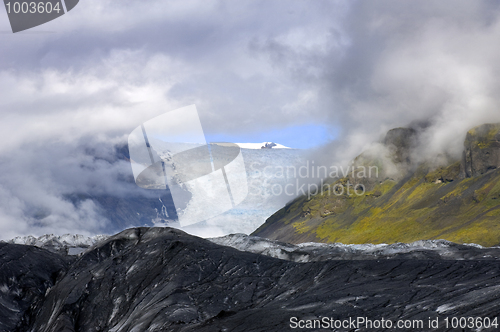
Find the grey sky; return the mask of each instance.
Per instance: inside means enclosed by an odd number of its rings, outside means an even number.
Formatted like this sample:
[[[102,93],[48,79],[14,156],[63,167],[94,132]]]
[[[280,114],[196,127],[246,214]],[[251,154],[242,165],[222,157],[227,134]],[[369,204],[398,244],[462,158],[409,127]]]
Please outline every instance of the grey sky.
[[[196,103],[206,132],[232,134],[273,129],[302,124],[321,124],[341,132],[339,140],[323,151],[334,162],[346,162],[389,129],[418,120],[430,120],[432,125],[423,135],[423,154],[433,154],[445,151],[458,155],[466,129],[483,123],[499,121],[500,25],[499,3],[489,1],[453,1],[425,2],[403,1],[243,1],[85,0],[63,17],[25,32],[12,35],[4,9],[0,11],[0,147],[1,170],[0,232],[6,236],[29,233],[33,226],[24,216],[28,203],[51,208],[55,219],[37,231],[58,231],[67,216],[73,214],[66,228],[82,232],[96,232],[98,227],[86,224],[96,212],[89,206],[86,212],[76,212],[60,197],[65,192],[82,185],[80,147],[123,141],[131,130],[144,121],[169,110]],[[105,164],[93,164],[94,177],[102,176],[111,182],[102,186],[111,188],[113,177],[122,171],[110,171]]]

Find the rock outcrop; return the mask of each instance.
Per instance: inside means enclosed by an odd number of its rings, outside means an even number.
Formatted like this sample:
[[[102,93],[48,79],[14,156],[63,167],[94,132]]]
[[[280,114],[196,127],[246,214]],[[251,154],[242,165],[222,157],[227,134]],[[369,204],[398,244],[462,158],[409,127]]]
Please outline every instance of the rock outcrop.
[[[386,147],[392,152],[391,154],[393,158],[393,163],[402,163],[411,164],[411,151],[416,145],[416,135],[417,133],[415,129],[409,128],[396,128],[389,131],[388,132],[383,142]]]
[[[500,124],[485,124],[470,130],[467,134],[464,144],[465,148],[462,159],[461,172],[462,176],[468,178],[484,174],[489,171],[494,170],[500,167]]]
[[[261,146],[261,149],[271,149],[276,146],[277,146],[277,144],[272,142],[266,142],[265,145]]]

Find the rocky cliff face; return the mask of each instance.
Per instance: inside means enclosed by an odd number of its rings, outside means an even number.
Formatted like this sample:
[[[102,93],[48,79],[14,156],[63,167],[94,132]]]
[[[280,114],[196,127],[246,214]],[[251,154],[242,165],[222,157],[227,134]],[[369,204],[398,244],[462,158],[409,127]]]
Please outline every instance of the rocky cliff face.
[[[342,180],[349,181],[353,186],[362,185],[369,191],[382,181],[389,179],[395,181],[401,180],[413,167],[412,155],[417,142],[417,131],[411,128],[396,128],[389,131],[381,142],[372,145],[365,151],[355,158],[349,166],[349,170],[354,170],[354,172],[349,171],[347,176]],[[372,175],[371,171],[373,166],[374,171]],[[332,179],[326,181],[331,183]]]
[[[477,243],[490,246],[500,244],[500,144],[500,124],[488,124],[473,129],[467,134],[463,161],[450,160],[439,168],[427,162],[418,164],[411,158],[415,140],[415,130],[398,128],[388,133],[383,145],[365,152],[355,159],[353,165],[377,165],[380,171],[379,178],[353,179],[351,175],[335,181],[331,184],[360,183],[365,185],[367,191],[361,195],[335,194],[325,190],[311,197],[299,197],[274,214],[253,235],[293,243],[310,242],[375,243],[413,242],[419,240],[444,239],[460,243]]]
[[[417,142],[416,139],[417,133],[415,129],[409,128],[396,128],[389,131],[384,139],[383,144],[390,150],[392,158],[394,163],[398,164],[402,163],[407,164],[411,164],[411,150],[415,147]]]
[[[13,318],[1,327],[2,331],[64,332],[105,331],[198,331],[291,331],[292,316],[301,319],[319,319],[324,316],[334,320],[362,317],[372,320],[391,320],[395,324],[399,319],[421,320],[424,327],[412,330],[426,330],[429,318],[440,318],[441,324],[435,331],[447,331],[442,318],[454,316],[496,317],[500,303],[500,290],[497,277],[500,273],[500,261],[494,257],[490,260],[443,260],[427,246],[428,255],[414,256],[398,256],[393,253],[398,250],[405,252],[410,248],[393,248],[379,255],[379,259],[361,260],[330,260],[336,256],[335,251],[325,257],[325,251],[310,254],[323,260],[301,263],[278,259],[215,244],[174,229],[164,228],[137,228],[124,231],[99,244],[68,267],[55,256],[52,263],[45,261],[52,253],[32,247],[7,244],[0,248],[0,264],[11,268],[1,270],[2,281],[18,291],[8,293],[2,285],[0,293],[2,308],[14,308],[19,298],[24,299],[22,310],[10,316],[0,316],[4,324],[4,317]],[[457,248],[463,258],[468,249],[462,246]],[[357,330],[366,330],[366,326],[358,325]],[[369,331],[389,330],[385,328],[374,328]],[[28,266],[34,271],[25,275]]]
[[[500,167],[500,124],[485,124],[470,130],[467,134],[466,139],[464,144],[465,148],[463,153],[463,157],[461,167],[461,172],[462,176],[470,178],[471,177],[482,175],[489,171],[494,170]]]

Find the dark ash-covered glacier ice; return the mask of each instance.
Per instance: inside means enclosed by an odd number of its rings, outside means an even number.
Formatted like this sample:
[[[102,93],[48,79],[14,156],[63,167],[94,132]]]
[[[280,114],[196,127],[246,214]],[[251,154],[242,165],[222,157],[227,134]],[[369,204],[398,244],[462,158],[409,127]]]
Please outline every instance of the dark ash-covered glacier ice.
[[[173,228],[135,228],[129,229],[98,243],[78,257],[59,255],[30,246],[3,244],[0,263],[36,267],[34,280],[39,280],[30,296],[20,295],[30,301],[30,305],[24,305],[6,330],[42,332],[57,331],[121,331],[289,331],[291,317],[301,318],[330,317],[336,319],[355,317],[422,320],[439,317],[463,316],[496,317],[500,309],[500,260],[480,256],[487,252],[493,255],[497,249],[472,246],[460,246],[440,241],[405,244],[366,246],[337,246],[346,256],[353,257],[364,252],[369,259],[341,259],[334,254],[336,245],[307,244],[294,246],[238,235],[215,240],[261,254],[243,251],[193,236]],[[7,273],[2,270],[2,280],[11,280],[14,285],[26,285],[27,279],[13,272],[18,268]],[[1,301],[9,308],[16,304],[18,292],[5,294],[0,292]],[[279,251],[293,252],[286,260],[265,256]],[[310,257],[300,264],[296,254],[301,250]],[[20,248],[28,248],[13,262],[11,258]],[[43,262],[53,257],[62,257],[50,265]],[[413,255],[416,247],[425,254]],[[450,259],[458,252],[462,260]],[[446,330],[443,326],[434,331]],[[473,253],[467,257],[465,250]],[[452,250],[453,255],[443,254]]]

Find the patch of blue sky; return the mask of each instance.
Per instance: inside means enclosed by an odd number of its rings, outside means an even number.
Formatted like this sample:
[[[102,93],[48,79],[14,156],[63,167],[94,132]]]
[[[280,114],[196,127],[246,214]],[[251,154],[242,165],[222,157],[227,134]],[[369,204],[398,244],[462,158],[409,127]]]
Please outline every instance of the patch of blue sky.
[[[304,125],[298,125],[281,128],[277,128],[265,131],[245,132],[237,134],[211,133],[206,134],[206,138],[207,142],[222,142],[245,143],[275,142],[291,148],[304,149],[314,148],[320,146],[336,139],[339,132],[338,128],[319,124],[308,124]]]

